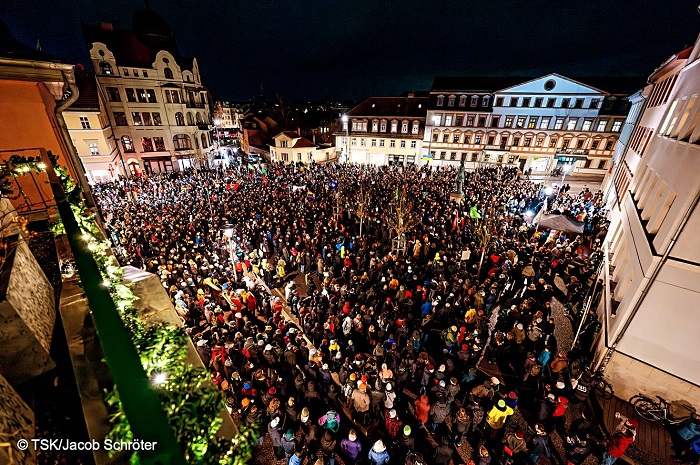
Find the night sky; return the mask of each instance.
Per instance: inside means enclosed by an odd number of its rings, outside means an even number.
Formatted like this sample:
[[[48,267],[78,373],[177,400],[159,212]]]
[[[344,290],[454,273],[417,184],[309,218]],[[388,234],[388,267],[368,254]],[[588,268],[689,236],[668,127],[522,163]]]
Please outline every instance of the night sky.
[[[700,15],[697,11],[699,0],[600,0],[580,1],[554,0],[250,0],[151,0],[150,7],[168,20],[182,55],[197,56],[205,83],[218,100],[244,100],[257,96],[262,81],[267,95],[281,94],[287,100],[348,99],[357,100],[374,95],[394,95],[404,90],[428,90],[435,75],[535,75],[553,72],[571,76],[637,75],[647,76],[671,54],[693,43],[700,29]],[[83,22],[94,24],[109,20],[117,27],[130,27],[133,12],[144,7],[143,0],[0,0],[0,16],[18,39],[33,46],[39,37],[44,51],[77,63],[90,63],[79,25]]]

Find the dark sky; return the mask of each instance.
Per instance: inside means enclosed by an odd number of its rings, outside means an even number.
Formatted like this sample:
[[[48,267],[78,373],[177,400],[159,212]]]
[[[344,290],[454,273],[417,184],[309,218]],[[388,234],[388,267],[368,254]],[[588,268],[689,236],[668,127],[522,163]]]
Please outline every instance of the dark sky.
[[[150,7],[168,20],[182,54],[197,56],[204,81],[216,99],[244,100],[257,95],[262,81],[268,96],[278,92],[288,101],[338,98],[358,100],[372,95],[392,95],[407,90],[429,89],[434,75],[534,75],[554,71],[570,76],[601,75],[647,75],[671,54],[692,43],[700,30],[700,15],[697,10],[699,0],[400,0],[151,0]],[[118,27],[130,27],[133,12],[144,7],[143,0],[0,0],[0,14],[17,38],[32,45],[40,38],[44,51],[60,56],[71,62],[89,62],[78,24],[111,21]]]

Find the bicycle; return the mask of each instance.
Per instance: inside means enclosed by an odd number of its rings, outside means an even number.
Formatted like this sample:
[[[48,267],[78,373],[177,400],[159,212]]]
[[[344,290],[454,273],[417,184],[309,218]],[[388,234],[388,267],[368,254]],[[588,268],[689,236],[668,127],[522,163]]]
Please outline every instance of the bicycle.
[[[629,402],[634,406],[636,412],[643,418],[650,421],[660,421],[665,424],[672,425],[678,424],[689,418],[697,418],[696,409],[691,405],[682,401],[668,401],[660,396],[656,396],[658,401],[642,394],[638,394],[630,398]]]

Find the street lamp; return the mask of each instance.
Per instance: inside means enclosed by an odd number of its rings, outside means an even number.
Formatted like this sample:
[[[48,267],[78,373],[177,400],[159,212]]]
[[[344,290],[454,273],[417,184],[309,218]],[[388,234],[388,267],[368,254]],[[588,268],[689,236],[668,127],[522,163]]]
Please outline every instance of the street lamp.
[[[347,114],[343,114],[341,118],[342,121],[345,128],[346,136],[346,147],[345,160],[343,160],[347,163],[349,159],[349,129],[348,118]]]
[[[563,170],[562,183],[562,189],[565,185],[564,182],[567,175],[573,168],[573,164],[569,164],[565,166]]]
[[[235,263],[235,251],[234,249],[235,243],[233,239],[234,231],[235,226],[231,224],[225,224],[219,229],[221,229],[223,236],[228,238],[231,265],[233,270],[235,282],[239,281],[238,280],[237,273]]]
[[[214,118],[213,122],[215,127],[216,141],[216,149],[219,160],[221,157],[221,143],[219,129],[223,121],[219,118]]]

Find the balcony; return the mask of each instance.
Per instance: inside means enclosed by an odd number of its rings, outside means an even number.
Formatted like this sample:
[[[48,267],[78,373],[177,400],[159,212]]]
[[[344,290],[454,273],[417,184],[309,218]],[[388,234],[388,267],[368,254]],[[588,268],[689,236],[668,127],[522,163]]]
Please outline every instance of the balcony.
[[[556,151],[556,155],[571,155],[576,156],[587,157],[589,153],[589,150],[585,149],[557,149]]]
[[[483,150],[494,151],[501,151],[508,152],[512,149],[511,148],[510,146],[490,145],[485,145],[483,149]]]

